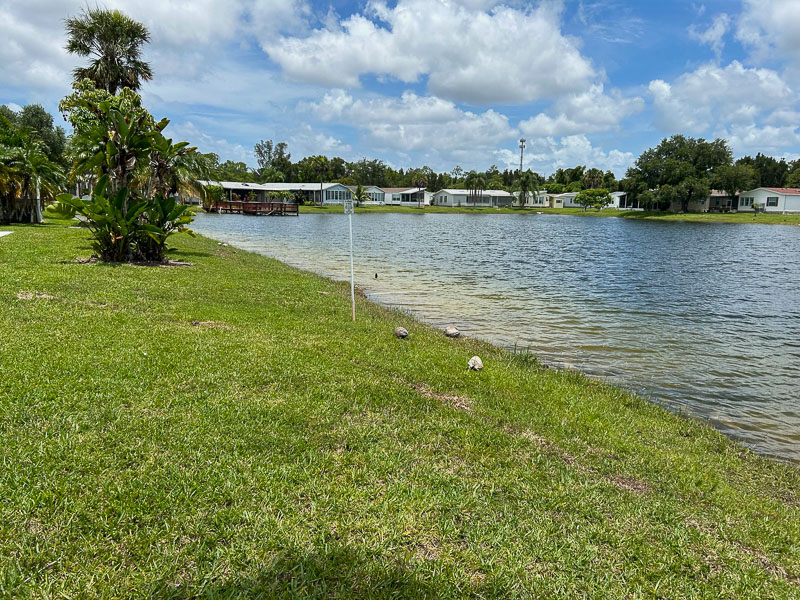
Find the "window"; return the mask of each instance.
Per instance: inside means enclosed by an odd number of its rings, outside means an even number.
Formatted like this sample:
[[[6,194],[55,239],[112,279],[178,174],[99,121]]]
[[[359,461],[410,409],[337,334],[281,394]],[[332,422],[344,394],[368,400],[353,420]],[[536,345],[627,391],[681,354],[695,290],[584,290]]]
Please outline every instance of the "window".
[[[778,205],[778,197],[767,197],[766,206],[771,207],[777,207]]]

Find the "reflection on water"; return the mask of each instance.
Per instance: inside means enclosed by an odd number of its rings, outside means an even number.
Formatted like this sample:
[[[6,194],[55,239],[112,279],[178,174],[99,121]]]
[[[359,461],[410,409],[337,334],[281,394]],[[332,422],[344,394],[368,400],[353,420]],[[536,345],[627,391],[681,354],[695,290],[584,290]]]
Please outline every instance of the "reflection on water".
[[[456,324],[464,333],[505,346],[530,349],[551,364],[574,367],[644,393],[651,398],[710,420],[715,426],[761,452],[800,462],[800,229],[794,227],[637,221],[609,218],[596,219],[554,215],[370,214],[354,216],[356,279],[370,298],[383,304],[405,308],[434,325]],[[305,214],[296,219],[200,214],[193,225],[199,233],[339,279],[349,278],[347,222],[343,215]]]

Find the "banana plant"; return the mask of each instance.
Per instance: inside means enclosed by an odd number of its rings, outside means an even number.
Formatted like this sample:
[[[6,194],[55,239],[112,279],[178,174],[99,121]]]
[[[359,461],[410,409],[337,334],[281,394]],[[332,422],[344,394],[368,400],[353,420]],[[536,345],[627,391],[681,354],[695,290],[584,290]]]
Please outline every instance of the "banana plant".
[[[143,222],[140,226],[140,232],[148,238],[140,240],[138,246],[143,258],[147,260],[162,261],[166,256],[168,238],[177,233],[186,233],[194,237],[194,232],[187,227],[192,221],[192,216],[187,213],[189,206],[177,202],[174,197],[158,195],[149,200],[147,208],[143,214]]]
[[[135,197],[131,198],[128,188],[122,188],[113,193],[109,188],[109,177],[103,174],[98,180],[89,199],[85,200],[71,194],[58,195],[58,202],[73,207],[77,213],[85,217],[86,226],[91,232],[94,250],[101,259],[108,262],[123,262],[138,258],[136,244],[143,226],[139,219],[148,207],[148,203]]]

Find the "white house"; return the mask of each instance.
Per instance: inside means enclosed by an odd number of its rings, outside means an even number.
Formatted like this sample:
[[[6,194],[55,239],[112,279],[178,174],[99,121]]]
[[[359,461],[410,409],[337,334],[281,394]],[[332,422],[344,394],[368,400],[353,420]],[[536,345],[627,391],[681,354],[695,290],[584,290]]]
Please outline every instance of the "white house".
[[[443,189],[433,194],[433,203],[438,206],[488,207],[506,207],[511,206],[516,202],[516,198],[512,193],[502,190],[482,190],[477,196],[473,195],[471,190],[461,189]]]
[[[762,206],[765,212],[780,213],[800,213],[800,188],[769,188],[761,187],[748,191],[739,193],[738,210],[744,212],[754,212],[754,205]]]
[[[562,206],[565,208],[582,208],[582,206],[576,202],[576,198],[579,192],[565,192],[556,196],[562,200]]]
[[[369,198],[368,202],[375,204],[384,204],[385,198],[385,193],[383,189],[377,186],[371,185],[363,185],[362,189]],[[348,185],[347,187],[354,195],[358,186]]]
[[[414,187],[402,187],[400,188],[381,188],[384,193],[384,202],[388,205],[412,206],[423,205],[430,205],[431,194],[422,188]]]
[[[550,198],[545,190],[541,190],[539,191],[529,191],[526,195],[524,206],[528,208],[541,208],[550,207]],[[520,192],[513,192],[515,206],[519,204]]]

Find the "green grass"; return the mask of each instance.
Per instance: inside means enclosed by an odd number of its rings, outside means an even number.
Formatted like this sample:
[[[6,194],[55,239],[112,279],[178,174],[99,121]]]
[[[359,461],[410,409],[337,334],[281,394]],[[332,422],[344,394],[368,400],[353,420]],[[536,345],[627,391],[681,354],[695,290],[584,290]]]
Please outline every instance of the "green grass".
[[[542,368],[530,355],[514,355],[475,340],[452,340],[404,315],[358,299],[356,324],[349,321],[349,287],[206,239],[177,238],[173,257],[195,265],[169,268],[75,263],[91,253],[85,232],[52,222],[43,226],[16,226],[0,242],[0,594],[10,598],[466,598],[797,598],[800,594],[800,474],[796,468],[761,458],[700,423],[675,415],[635,396],[575,374]],[[484,359],[483,372],[466,372],[467,359],[476,353]],[[392,336],[398,324],[412,333],[404,342]]]
[[[485,208],[430,206],[423,208],[400,206],[365,206],[354,209],[358,213],[430,213],[473,214],[533,214],[537,213],[585,216],[594,217],[617,217],[646,220],[699,222],[734,223],[800,225],[800,214],[783,214],[725,213],[678,213],[651,211],[632,211],[613,209],[604,209],[600,211],[593,209],[585,211],[581,208],[522,208],[518,207],[506,208]],[[344,209],[340,206],[310,206],[304,205],[300,207],[300,213],[341,213]]]

